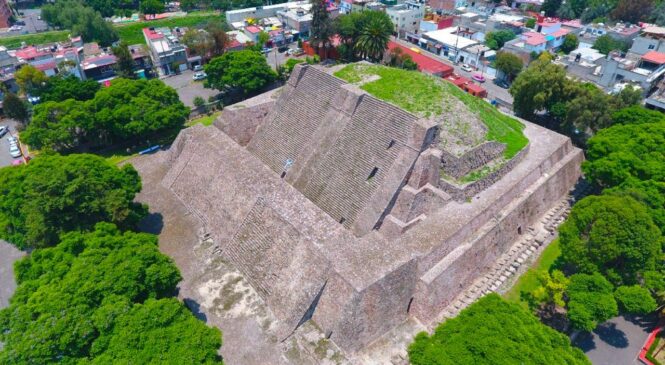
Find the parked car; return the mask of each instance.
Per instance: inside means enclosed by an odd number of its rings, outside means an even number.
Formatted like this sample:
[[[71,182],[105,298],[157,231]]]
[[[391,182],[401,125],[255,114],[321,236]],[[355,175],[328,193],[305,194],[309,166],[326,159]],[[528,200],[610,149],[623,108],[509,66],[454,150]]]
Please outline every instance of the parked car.
[[[264,47],[263,46],[262,51],[265,55],[266,54],[271,52],[272,50],[272,48]]]
[[[506,80],[502,79],[494,79],[493,83],[498,86],[504,89],[506,89],[510,88],[510,86]]]
[[[21,20],[17,20],[15,23],[15,24],[20,26],[24,26],[26,25],[25,21]]]
[[[194,73],[193,78],[193,80],[197,81],[205,79],[207,77],[206,73],[201,71],[202,72],[198,72]]]
[[[473,70],[473,69],[470,65],[466,64],[463,64],[461,67],[462,70],[468,72],[474,71]]]
[[[195,71],[201,71],[203,70],[203,66],[201,65],[195,65],[193,69]]]
[[[283,53],[290,49],[289,48],[287,45],[283,45],[278,48],[278,52],[281,53]]]
[[[473,81],[474,80],[482,83],[486,81],[486,79],[483,75],[479,74],[475,74],[473,75],[472,76]]]
[[[11,146],[11,144],[16,144],[17,142],[17,138],[12,136],[11,136],[7,138],[9,139],[8,140]]]
[[[4,126],[0,126],[0,138],[4,136],[8,131],[8,127]]]
[[[21,156],[22,155],[20,150],[17,145],[11,145],[9,151],[11,156],[15,158],[17,158]]]
[[[295,48],[293,49],[289,49],[287,52],[288,55],[296,56],[300,56],[300,55],[304,54],[304,53],[303,49],[299,48]]]

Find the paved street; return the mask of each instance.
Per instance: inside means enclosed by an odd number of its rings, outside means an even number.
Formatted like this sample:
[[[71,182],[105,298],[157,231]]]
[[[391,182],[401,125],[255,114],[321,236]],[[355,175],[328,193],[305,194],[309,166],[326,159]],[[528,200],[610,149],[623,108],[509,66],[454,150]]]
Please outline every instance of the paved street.
[[[190,70],[186,70],[179,75],[172,76],[162,79],[162,81],[176,90],[180,99],[187,107],[194,107],[193,101],[196,96],[201,96],[207,103],[209,97],[217,95],[220,91],[213,89],[203,87],[203,81],[195,81],[192,79],[194,72]]]
[[[14,158],[10,156],[9,151],[9,146],[8,137],[12,134],[16,135],[16,124],[18,123],[10,119],[5,119],[3,118],[0,122],[0,126],[8,126],[10,131],[11,132],[0,138],[0,167],[9,166],[14,160]]]
[[[45,21],[38,19],[41,13],[41,9],[21,9],[17,11],[25,14],[17,19],[25,22],[25,25],[21,25],[22,29],[13,31],[0,32],[0,37],[6,37],[15,36],[23,34],[42,32],[48,30],[48,26]]]
[[[501,88],[493,83],[493,77],[485,75],[487,81],[479,84],[488,91],[488,99],[499,99],[512,105],[513,99],[507,89]],[[418,47],[421,53],[441,61],[453,67],[455,71],[454,72],[459,75],[471,79],[472,74],[479,73],[478,71],[467,72],[461,69],[461,64],[456,65],[446,58],[437,55],[421,48],[414,44],[401,40],[393,38],[393,40],[407,47]]]
[[[305,54],[299,57],[294,57],[286,55],[286,51],[281,53],[277,51],[277,47],[274,47],[270,52],[266,54],[266,58],[269,65],[274,69],[276,69],[276,65],[282,65],[290,58],[305,58]],[[295,42],[289,45],[289,49],[293,49],[297,48],[297,43]]]
[[[14,262],[25,255],[25,252],[18,250],[12,245],[3,240],[0,240],[0,308],[8,307],[9,301],[15,290],[16,284],[13,272],[13,266]]]
[[[641,363],[637,358],[638,354],[650,332],[655,327],[655,318],[651,317],[644,318],[623,316],[624,317],[616,317],[603,324],[598,326],[592,333],[580,333],[573,342],[574,345],[582,349],[594,365],[636,365]]]

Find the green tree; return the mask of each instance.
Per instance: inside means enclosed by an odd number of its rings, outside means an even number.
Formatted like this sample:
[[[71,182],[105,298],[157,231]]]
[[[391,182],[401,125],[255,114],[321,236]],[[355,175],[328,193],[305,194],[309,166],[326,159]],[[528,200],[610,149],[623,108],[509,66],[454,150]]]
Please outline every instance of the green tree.
[[[193,100],[193,102],[194,106],[199,107],[205,105],[205,100],[200,96],[196,96]]]
[[[577,36],[571,33],[566,35],[562,44],[560,48],[560,50],[566,54],[570,54],[569,53],[577,48],[579,44],[579,40]]]
[[[525,24],[526,27],[530,29],[534,29],[536,24],[536,19],[534,18],[528,18]]]
[[[564,295],[570,280],[559,270],[555,270],[551,273],[544,271],[539,272],[537,278],[540,285],[535,290],[531,292],[531,295],[536,302],[545,304],[549,306],[561,307],[561,308],[565,307]]]
[[[612,18],[633,24],[637,24],[639,22],[648,20],[654,8],[654,4],[653,0],[619,0],[611,14]]]
[[[566,19],[574,19],[578,17],[570,2],[565,2],[560,6],[556,13],[559,18]]]
[[[86,363],[99,364],[122,363],[158,363],[167,360],[174,363],[220,363],[217,352],[221,343],[220,332],[199,321],[172,296],[181,277],[172,260],[159,252],[156,236],[143,233],[121,232],[111,223],[98,223],[92,233],[71,232],[64,235],[56,247],[34,250],[31,255],[15,264],[18,287],[9,307],[0,311],[0,341],[4,342],[4,348],[0,352],[0,363]]]
[[[94,80],[86,80],[84,81],[73,75],[62,76],[61,74],[48,78],[48,79],[44,88],[39,93],[42,102],[53,101],[60,102],[69,99],[74,99],[79,101],[83,101],[92,99],[100,88],[100,84]]]
[[[182,41],[194,55],[201,56],[203,59],[208,60],[212,57],[214,45],[214,40],[212,36],[206,31],[202,29],[190,28],[185,33],[182,38]]]
[[[588,147],[586,153],[587,162],[583,165],[585,176],[594,183],[603,188],[615,187],[632,179],[641,180],[653,180],[661,182],[665,181],[665,157],[665,121],[653,123],[617,125],[601,131],[588,141]]]
[[[501,49],[505,44],[507,42],[515,38],[516,37],[515,33],[509,30],[500,30],[495,32],[488,32],[485,36],[485,44],[490,48],[494,50]]]
[[[38,94],[41,89],[47,83],[48,77],[40,70],[29,64],[21,67],[14,75],[17,84],[21,90],[25,94],[29,94],[34,95]]]
[[[657,304],[648,290],[638,285],[631,286],[621,286],[617,288],[614,295],[623,312],[638,314],[647,314],[656,310]]]
[[[650,21],[660,26],[665,26],[665,1],[661,1],[661,3],[657,5],[655,5],[654,10],[651,14]]]
[[[616,50],[626,51],[628,47],[626,43],[616,40],[610,36],[606,34],[599,37],[594,41],[592,48],[597,50],[601,53],[606,55],[610,53],[611,51]]]
[[[582,273],[592,274],[597,272],[601,273],[616,285],[633,284],[637,282],[640,274],[645,271],[654,270],[660,259],[663,240],[660,230],[654,223],[645,206],[628,196],[601,195],[603,196],[590,196],[583,199],[574,206],[568,218],[559,229],[562,257],[564,261]]]
[[[567,289],[567,294],[569,299],[567,304],[568,308],[567,314],[570,321],[574,328],[587,331],[591,331],[600,323],[604,322],[618,314],[618,307],[613,295],[613,285],[597,272],[591,275],[587,274],[575,274],[570,277],[570,282]]]
[[[317,51],[322,48],[325,50],[324,58],[327,58],[327,51],[330,46],[330,40],[334,33],[332,20],[331,20],[330,15],[327,9],[327,2],[324,0],[310,0],[311,6],[312,21],[310,27],[310,43]]]
[[[162,1],[158,0],[141,0],[139,9],[142,14],[151,14],[149,15],[163,13],[164,11],[164,4]]]
[[[264,31],[260,31],[257,37],[257,45],[263,48],[270,39],[270,35],[268,33]]]
[[[260,90],[275,80],[276,74],[267,63],[266,58],[258,52],[250,50],[244,50],[235,52],[229,52],[219,57],[212,59],[210,63],[205,66],[205,70],[208,76],[207,81],[208,85],[222,91],[225,87],[237,87],[242,89],[245,94],[249,94]]]
[[[125,78],[132,79],[136,78],[134,71],[135,64],[132,56],[129,50],[127,43],[123,41],[117,46],[112,48],[113,55],[117,58],[116,66],[116,71],[119,77]]]
[[[409,359],[413,365],[484,364],[500,365],[519,364],[563,364],[568,365],[591,364],[580,349],[571,346],[568,337],[544,325],[532,314],[518,305],[506,302],[496,294],[489,294],[462,311],[457,317],[447,320],[438,326],[431,336],[424,332],[417,335],[408,349]]]
[[[557,11],[561,5],[563,1],[561,0],[545,0],[542,5],[541,7],[541,11],[544,11],[546,16],[552,17],[555,16]]]
[[[363,15],[364,19],[362,27],[355,43],[354,48],[358,55],[364,59],[369,59],[376,62],[382,58],[384,53],[387,48],[388,43],[393,30],[393,26],[392,22],[386,13],[377,11],[365,11]]]
[[[42,6],[42,17],[49,25],[67,29],[71,29],[73,35],[80,35],[86,43],[94,41],[98,42],[103,46],[109,46],[118,39],[118,34],[114,27],[110,23],[105,21],[99,11],[87,6],[76,0],[63,0]],[[109,16],[113,15],[113,10],[112,5],[107,4],[102,6],[105,11],[105,16]]]
[[[514,54],[509,52],[499,52],[496,57],[495,64],[495,68],[503,73],[508,80],[512,80],[522,71],[523,67],[523,62],[521,58]]]
[[[2,102],[3,112],[6,117],[14,119],[23,123],[27,122],[29,118],[29,113],[27,103],[23,100],[19,98],[16,94],[9,92],[4,95]]]
[[[136,171],[129,164],[119,168],[110,164],[103,159],[92,155],[40,155],[32,160],[28,165],[18,168],[0,168],[0,191],[3,197],[0,203],[0,237],[22,248],[51,246],[57,242],[59,235],[65,232],[91,229],[98,221],[107,221],[115,223],[124,228],[133,228],[146,213],[145,207],[132,201],[141,188],[140,179]]]
[[[284,65],[285,67],[285,71],[289,76],[292,71],[297,64],[303,63],[306,62],[302,59],[292,58],[288,58]]]

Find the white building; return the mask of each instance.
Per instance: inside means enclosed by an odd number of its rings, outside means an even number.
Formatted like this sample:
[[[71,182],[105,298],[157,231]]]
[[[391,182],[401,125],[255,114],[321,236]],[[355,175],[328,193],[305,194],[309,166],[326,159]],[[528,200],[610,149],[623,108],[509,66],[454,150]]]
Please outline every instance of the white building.
[[[443,57],[446,57],[455,62],[460,62],[461,50],[480,44],[479,41],[461,36],[457,34],[457,28],[453,27],[454,28],[446,28],[430,32],[424,33],[422,38],[419,39],[420,46]]]
[[[386,9],[386,13],[390,18],[394,26],[394,33],[398,35],[398,37],[404,37],[405,33],[415,33],[417,34],[420,28],[420,23],[424,15],[425,5],[423,4],[412,2],[407,2]]]

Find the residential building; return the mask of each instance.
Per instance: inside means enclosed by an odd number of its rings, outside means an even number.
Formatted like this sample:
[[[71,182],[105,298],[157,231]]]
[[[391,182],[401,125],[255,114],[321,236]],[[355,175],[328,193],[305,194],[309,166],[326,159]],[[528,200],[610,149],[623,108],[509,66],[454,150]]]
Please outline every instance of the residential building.
[[[418,42],[421,47],[440,56],[448,58],[454,62],[466,62],[465,56],[461,54],[461,50],[476,45],[480,44],[480,42],[476,40],[467,38],[460,35],[457,28],[447,28],[425,33],[424,33]]]
[[[409,48],[401,45],[391,40],[388,44],[388,50],[392,51],[399,48],[402,54],[409,55],[414,62],[418,65],[418,70],[425,73],[441,77],[446,77],[452,74],[454,70],[453,67],[433,58],[423,54],[418,48]]]
[[[394,26],[394,34],[397,34],[399,38],[404,38],[406,33],[418,33],[420,29],[420,23],[424,15],[425,5],[422,3],[408,1],[390,8],[387,8],[386,13],[390,18]]]
[[[228,34],[229,42],[226,46],[226,50],[241,50],[245,48],[247,44],[252,42],[250,38],[246,36],[243,32],[239,31],[230,31],[226,33]]]
[[[249,38],[252,43],[257,43],[258,41],[258,36],[263,29],[260,27],[255,25],[252,25],[244,27],[243,31],[246,37]]]
[[[651,26],[643,29],[640,35],[635,38],[629,51],[629,52],[643,55],[651,51],[661,52],[665,53],[665,27],[659,27]]]
[[[429,0],[429,6],[434,10],[443,11],[447,13],[451,13],[455,11],[455,9],[466,6],[467,2],[466,0]]]
[[[262,6],[226,11],[225,16],[228,24],[232,24],[238,22],[244,23],[248,19],[255,19],[255,20],[273,17],[276,17],[279,11],[285,11],[290,8],[308,6],[310,2],[306,1],[299,1],[297,2],[288,2],[279,4]]]
[[[520,56],[526,61],[531,53],[540,53],[546,51],[555,51],[564,43],[565,36],[572,31],[566,27],[563,27],[559,20],[550,18],[539,17],[534,31],[525,32],[515,39],[508,42],[503,46],[505,50]]]
[[[287,27],[300,33],[301,34],[309,34],[309,31],[312,20],[312,15],[310,12],[311,8],[311,4],[307,4],[300,7],[290,8],[286,10],[278,11],[277,16]]]
[[[152,64],[150,54],[147,50],[145,45],[139,44],[127,46],[134,62],[134,71],[139,78],[148,78],[152,77]]]
[[[610,88],[619,83],[630,83],[638,85],[644,90],[645,95],[649,95],[653,90],[656,85],[662,81],[665,75],[665,53],[656,51],[650,51],[645,54],[641,55],[634,53],[629,53],[623,58],[619,52],[613,52],[609,54],[602,69],[602,74],[598,84],[606,88]]]
[[[157,70],[159,75],[168,75],[188,69],[188,57],[186,48],[171,31],[169,28],[157,28],[151,27],[143,29],[144,37],[149,48],[153,64]]]
[[[116,78],[115,66],[117,62],[116,56],[109,54],[102,54],[102,55],[90,57],[83,60],[82,66],[86,79],[92,79],[102,83],[104,83]]]

